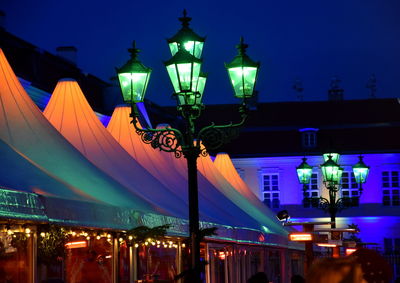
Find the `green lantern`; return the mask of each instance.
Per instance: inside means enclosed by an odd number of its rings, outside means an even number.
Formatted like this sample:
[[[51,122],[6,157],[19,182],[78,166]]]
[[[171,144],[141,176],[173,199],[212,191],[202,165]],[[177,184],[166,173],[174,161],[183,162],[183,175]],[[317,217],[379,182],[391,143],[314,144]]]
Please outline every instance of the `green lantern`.
[[[357,183],[360,184],[365,183],[367,179],[369,172],[370,167],[366,165],[363,161],[363,157],[361,156],[359,156],[359,162],[353,166],[353,172]]]
[[[302,184],[309,184],[311,179],[312,173],[312,167],[306,162],[307,158],[303,158],[302,160],[303,160],[301,164],[296,168],[299,181]]]
[[[177,93],[175,94],[178,100],[178,104],[182,106],[183,105],[191,105],[189,106],[201,105],[203,95],[206,83],[207,75],[206,73],[200,72],[199,78],[198,79],[196,88],[195,92],[191,92]]]
[[[340,155],[339,153],[335,153],[331,152],[333,153],[325,153],[323,154],[324,162],[326,162],[329,158],[329,156],[331,156],[333,161],[336,163],[339,163]]]
[[[206,83],[207,77],[208,76],[207,73],[201,72],[199,76],[198,82],[196,87],[196,91],[200,93],[202,95],[203,95]]]
[[[169,60],[164,63],[166,67],[172,84],[174,88],[175,93],[180,95],[186,94],[190,95],[191,92],[196,92],[199,78],[201,65],[202,61],[193,56],[189,52],[182,48],[180,48],[178,52]]]
[[[322,171],[324,179],[325,182],[329,182],[334,184],[338,184],[341,178],[343,171],[343,170],[337,163],[332,160],[332,156],[330,155],[329,154],[328,159],[328,160],[324,162],[321,166]]]
[[[146,67],[137,59],[137,54],[141,51],[135,47],[137,46],[133,40],[133,47],[127,50],[131,53],[131,59],[127,63],[117,70],[121,91],[123,95],[123,99],[125,103],[134,103],[143,102],[149,79],[152,71],[150,68]]]
[[[199,59],[201,58],[203,47],[205,40],[205,38],[198,35],[189,27],[189,23],[191,20],[191,18],[186,16],[187,14],[185,9],[183,12],[183,17],[179,18],[182,24],[182,28],[178,31],[179,32],[167,40],[172,56],[174,56],[179,50],[179,46],[182,45],[184,49],[188,51],[192,55]]]
[[[243,42],[243,38],[241,38],[240,44],[236,46],[238,50],[238,54],[230,63],[224,64],[227,69],[236,97],[244,99],[245,98],[249,98],[253,96],[254,90],[255,85],[258,74],[260,63],[252,61],[246,54],[246,48],[249,46]]]

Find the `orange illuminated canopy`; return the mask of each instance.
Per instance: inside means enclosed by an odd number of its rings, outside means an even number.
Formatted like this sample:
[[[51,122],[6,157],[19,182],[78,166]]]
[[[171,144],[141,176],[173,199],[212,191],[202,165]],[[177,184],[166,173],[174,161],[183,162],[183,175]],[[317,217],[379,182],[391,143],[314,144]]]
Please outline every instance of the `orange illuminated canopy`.
[[[290,233],[289,236],[289,240],[292,241],[302,241],[300,242],[308,241],[312,241],[313,239],[313,235],[310,233]]]

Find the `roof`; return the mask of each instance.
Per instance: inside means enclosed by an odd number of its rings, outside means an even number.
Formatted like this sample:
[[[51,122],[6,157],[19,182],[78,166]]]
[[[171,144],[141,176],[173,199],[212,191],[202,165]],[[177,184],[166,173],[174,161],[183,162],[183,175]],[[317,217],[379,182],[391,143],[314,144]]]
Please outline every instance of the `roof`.
[[[101,123],[91,108],[77,82],[72,79],[62,79],[58,83],[43,113],[52,125],[78,150],[97,167],[106,173],[122,185],[129,191],[150,203],[158,207],[158,211],[173,216],[185,218],[187,213],[184,203],[129,155],[112,136]]]
[[[105,174],[89,161],[67,141],[57,131],[43,115],[22,87],[10,66],[2,50],[0,50],[0,140],[34,165],[33,169],[39,168],[52,178],[68,184],[68,188],[75,190],[73,194],[78,195],[81,200],[93,200],[107,204],[133,208],[145,212],[157,212],[156,208],[134,193],[130,193],[120,184]],[[24,188],[29,189],[33,191],[31,187]]]
[[[350,100],[334,101],[291,102],[259,103],[256,111],[250,111],[249,116],[238,138],[233,140],[228,144],[222,147],[220,151],[229,153],[231,157],[248,157],[289,155],[318,154],[332,147],[343,153],[361,153],[400,152],[400,104],[398,99],[394,98],[387,99]],[[237,105],[212,105],[206,106],[199,120],[199,127],[215,122],[217,124],[227,124],[231,122],[238,122],[240,118]],[[301,141],[302,135],[300,130],[306,128],[317,128],[317,147],[308,149],[303,147]],[[167,106],[164,111],[177,115],[176,109]],[[180,125],[180,120],[176,120],[176,124]],[[155,125],[161,121],[154,121]]]
[[[59,82],[43,114],[30,98],[15,75],[2,50],[0,48],[0,140],[1,160],[10,166],[0,176],[0,186],[8,185],[6,189],[0,188],[2,207],[0,211],[0,218],[59,223],[68,226],[76,225],[119,229],[137,225],[150,223],[151,226],[172,223],[175,228],[174,232],[184,236],[187,232],[187,205],[183,200],[179,190],[184,191],[187,187],[187,179],[183,178],[182,159],[174,163],[167,158],[165,167],[159,167],[165,179],[172,181],[171,187],[164,186],[129,155],[125,151],[99,121],[90,107],[76,81],[72,79],[64,79]],[[235,191],[217,170],[212,168],[212,161],[208,159],[208,163],[200,162],[208,173],[219,186],[207,181],[208,177],[199,177],[203,218],[201,225],[205,227],[215,226],[222,229],[218,238],[283,246],[288,246],[285,230],[272,218],[267,215],[253,212],[246,199]],[[174,176],[180,176],[180,183],[170,179],[172,170],[179,170]],[[23,205],[27,199],[33,201],[32,205]],[[128,114],[124,123],[129,125]],[[152,158],[152,154],[143,158]],[[261,225],[267,228],[263,232]],[[153,165],[158,162],[155,158]]]
[[[90,104],[95,111],[105,114],[106,107],[103,104],[103,93],[106,87],[110,86],[110,84],[90,74],[84,72],[73,63],[59,56],[54,55],[31,44],[11,34],[4,29],[0,28],[0,48],[7,54],[7,58],[12,66],[16,75],[30,82],[32,86],[49,93],[52,92],[59,79],[67,77],[76,79],[79,83],[84,92],[88,94],[87,98]]]

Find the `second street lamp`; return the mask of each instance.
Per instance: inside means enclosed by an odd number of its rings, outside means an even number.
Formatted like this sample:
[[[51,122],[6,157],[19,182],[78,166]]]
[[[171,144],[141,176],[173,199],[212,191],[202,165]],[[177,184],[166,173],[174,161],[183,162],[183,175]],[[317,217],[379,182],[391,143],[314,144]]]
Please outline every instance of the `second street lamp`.
[[[152,70],[150,68],[146,67],[138,60],[137,55],[140,51],[136,48],[136,44],[134,40],[132,48],[127,50],[131,53],[131,59],[122,67],[117,69],[117,71],[121,89],[123,96],[123,100],[127,103],[136,103],[144,101],[144,97],[147,87],[150,76]]]
[[[206,74],[201,72],[201,54],[204,42],[204,38],[197,35],[189,27],[190,18],[186,17],[186,10],[184,16],[178,19],[182,22],[182,28],[175,36],[167,40],[173,57],[164,63],[168,71],[177,101],[177,108],[185,123],[185,129],[178,129],[170,127],[161,129],[143,128],[138,122],[140,114],[135,103],[143,102],[148,80],[151,70],[140,63],[137,59],[138,51],[135,46],[129,50],[133,57],[123,67],[117,70],[121,88],[125,102],[131,104],[131,111],[132,123],[144,143],[150,144],[153,148],[173,153],[178,158],[182,156],[187,160],[188,176],[189,232],[191,240],[191,275],[190,282],[200,282],[200,250],[198,196],[197,169],[197,158],[201,155],[206,155],[208,150],[214,150],[237,136],[238,131],[247,119],[248,108],[246,102],[253,96],[260,63],[252,61],[247,55],[246,50],[247,46],[242,39],[237,47],[239,52],[232,62],[226,65],[236,96],[242,100],[239,110],[241,117],[240,122],[223,125],[212,124],[201,129],[196,129],[195,121],[200,115],[204,107],[201,100],[205,86]],[[204,147],[200,146],[202,141]]]
[[[310,184],[312,172],[312,167],[306,162],[307,158],[303,158],[303,162],[296,168],[299,181],[303,186],[304,199],[303,200],[304,203],[310,203],[323,210],[329,213],[331,220],[331,228],[336,228],[336,216],[338,212],[348,207],[355,206],[350,196],[337,197],[341,187],[341,180],[343,172],[343,168],[338,163],[340,156],[338,153],[328,153],[323,155],[325,162],[320,166],[323,174],[323,178],[326,189],[327,188],[329,196],[328,198],[320,197],[308,197],[306,192],[308,183]],[[352,167],[356,182],[359,186],[358,198],[361,196],[362,190],[361,184],[365,183],[368,175],[369,169],[362,160],[361,155],[357,164]]]
[[[174,94],[177,98],[178,106],[180,108],[184,107],[201,106],[201,96],[197,89],[199,79],[202,60],[197,58],[189,53],[189,52],[180,45],[177,53],[169,60],[164,63],[166,67],[172,84],[174,89]]]
[[[356,181],[359,185],[360,192],[362,192],[362,184],[366,182],[369,172],[370,167],[366,165],[363,161],[363,158],[360,154],[359,158],[359,162],[353,166],[353,172]]]

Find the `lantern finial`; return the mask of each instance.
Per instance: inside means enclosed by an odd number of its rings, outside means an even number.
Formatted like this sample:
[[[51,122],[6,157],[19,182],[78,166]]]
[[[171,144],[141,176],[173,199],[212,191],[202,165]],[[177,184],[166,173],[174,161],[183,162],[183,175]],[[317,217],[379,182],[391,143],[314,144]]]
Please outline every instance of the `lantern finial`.
[[[193,18],[187,17],[187,12],[185,8],[183,11],[183,17],[181,17],[180,16],[179,21],[181,21],[183,27],[187,28],[188,26],[189,28],[189,24],[192,19]]]
[[[238,50],[239,55],[242,56],[246,54],[246,49],[248,48],[248,44],[246,44],[244,43],[244,39],[242,35],[240,38],[240,42],[236,47]]]
[[[132,48],[129,48],[128,51],[131,55],[131,59],[134,60],[136,60],[138,56],[138,53],[140,53],[140,49],[136,48],[136,42],[134,39],[132,43]]]

